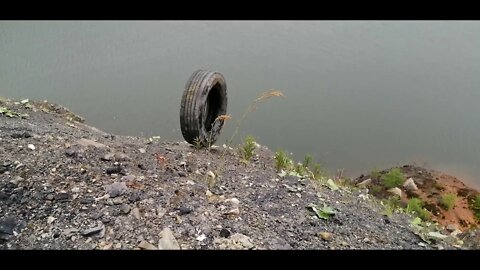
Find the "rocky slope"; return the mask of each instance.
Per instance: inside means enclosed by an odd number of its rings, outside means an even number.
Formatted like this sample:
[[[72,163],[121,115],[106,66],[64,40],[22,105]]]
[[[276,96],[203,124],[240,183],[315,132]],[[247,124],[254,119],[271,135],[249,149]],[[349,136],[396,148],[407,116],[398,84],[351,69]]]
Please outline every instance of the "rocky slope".
[[[111,135],[85,124],[82,119],[61,106],[43,102],[1,100],[0,105],[0,218],[0,249],[274,249],[412,249],[463,248],[458,236],[447,236],[447,232],[421,235],[418,226],[411,226],[412,217],[402,213],[384,214],[384,207],[365,190],[341,186],[337,189],[325,183],[290,175],[279,176],[274,167],[273,152],[260,145],[255,151],[256,155],[251,162],[243,162],[235,150],[228,147],[214,147],[210,150],[195,148],[183,142],[168,142],[157,139]]]

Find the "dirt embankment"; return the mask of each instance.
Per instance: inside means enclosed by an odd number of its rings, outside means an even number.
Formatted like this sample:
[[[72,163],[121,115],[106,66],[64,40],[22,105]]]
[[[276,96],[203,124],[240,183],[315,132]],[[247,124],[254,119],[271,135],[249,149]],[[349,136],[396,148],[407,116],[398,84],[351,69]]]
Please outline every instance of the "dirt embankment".
[[[169,142],[148,138],[111,135],[85,124],[82,119],[61,106],[44,102],[0,100],[0,102],[0,249],[423,249],[476,247],[462,242],[462,234],[449,235],[449,231],[439,231],[426,237],[411,224],[412,217],[399,211],[386,216],[384,207],[364,189],[339,185],[338,190],[330,184],[292,175],[279,176],[274,167],[273,153],[264,146],[257,147],[251,162],[243,162],[235,149],[215,147],[210,150],[194,148],[183,142]],[[469,234],[471,240],[477,235]]]

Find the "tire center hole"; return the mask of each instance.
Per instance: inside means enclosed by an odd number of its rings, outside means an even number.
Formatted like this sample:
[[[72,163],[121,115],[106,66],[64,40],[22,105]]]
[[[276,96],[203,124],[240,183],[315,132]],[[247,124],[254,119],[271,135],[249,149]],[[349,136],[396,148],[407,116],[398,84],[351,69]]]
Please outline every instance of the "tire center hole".
[[[206,103],[206,110],[207,114],[205,122],[205,127],[208,133],[212,129],[212,125],[217,117],[219,116],[221,105],[220,103],[221,101],[220,91],[221,87],[219,83],[216,83],[209,92]]]

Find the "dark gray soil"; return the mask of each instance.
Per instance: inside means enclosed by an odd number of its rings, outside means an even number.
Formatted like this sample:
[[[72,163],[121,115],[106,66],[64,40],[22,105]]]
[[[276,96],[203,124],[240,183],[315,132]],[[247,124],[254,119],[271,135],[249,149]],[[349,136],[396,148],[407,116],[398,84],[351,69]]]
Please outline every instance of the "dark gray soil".
[[[383,206],[364,189],[344,187],[334,191],[315,181],[291,176],[279,177],[274,167],[273,153],[262,145],[255,150],[256,155],[251,162],[243,162],[234,149],[219,147],[198,150],[184,142],[170,142],[153,139],[112,135],[84,124],[82,119],[60,106],[44,102],[15,103],[9,100],[2,100],[0,106],[25,116],[0,114],[0,249],[262,249],[420,249],[457,248],[444,241],[423,242],[410,224],[412,217],[402,213],[385,216]],[[307,206],[313,203],[322,208],[324,204],[333,208],[335,212],[329,219],[320,219]]]

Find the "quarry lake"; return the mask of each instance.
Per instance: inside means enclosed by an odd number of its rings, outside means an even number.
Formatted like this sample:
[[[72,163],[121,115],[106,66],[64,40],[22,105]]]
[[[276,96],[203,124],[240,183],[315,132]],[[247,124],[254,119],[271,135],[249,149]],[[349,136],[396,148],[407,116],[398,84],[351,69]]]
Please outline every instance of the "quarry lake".
[[[87,119],[88,124],[114,134],[138,136],[160,136],[164,140],[183,140],[179,120],[180,100],[188,78],[197,69],[217,70],[226,78],[228,97],[228,112],[233,118],[226,125],[217,143],[222,144],[229,138],[243,112],[260,93],[268,89],[279,89],[286,97],[268,100],[247,116],[238,135],[253,135],[257,141],[273,150],[285,149],[300,161],[305,154],[310,154],[332,172],[341,169],[349,176],[412,162],[458,176],[474,187],[480,188],[480,21],[459,21],[0,21],[0,96],[46,100],[63,105]]]

